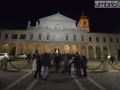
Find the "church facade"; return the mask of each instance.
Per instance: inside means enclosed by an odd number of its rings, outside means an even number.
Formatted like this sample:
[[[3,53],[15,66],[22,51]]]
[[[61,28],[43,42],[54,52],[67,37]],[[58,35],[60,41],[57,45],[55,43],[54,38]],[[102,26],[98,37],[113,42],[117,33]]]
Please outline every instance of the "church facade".
[[[90,32],[89,22],[89,18],[83,14],[82,15],[80,18],[79,22],[76,24],[77,21],[74,20],[63,15],[59,13],[43,18],[39,19],[36,23],[36,26],[32,26],[30,25],[31,23],[29,20],[27,28],[26,30],[0,30],[0,52],[3,53],[9,53],[15,55],[19,54],[40,53],[55,53],[68,54],[66,53],[75,54],[77,51],[80,55],[84,55],[88,58],[105,58],[107,54],[116,55],[119,57],[120,57],[120,34],[94,33]]]

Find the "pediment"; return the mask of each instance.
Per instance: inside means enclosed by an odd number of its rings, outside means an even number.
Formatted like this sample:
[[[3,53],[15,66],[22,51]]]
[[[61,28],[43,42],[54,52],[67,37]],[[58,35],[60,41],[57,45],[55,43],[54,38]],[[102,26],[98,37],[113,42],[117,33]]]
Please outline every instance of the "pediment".
[[[39,19],[39,21],[65,21],[76,22],[76,20],[74,20],[59,13],[49,16]]]

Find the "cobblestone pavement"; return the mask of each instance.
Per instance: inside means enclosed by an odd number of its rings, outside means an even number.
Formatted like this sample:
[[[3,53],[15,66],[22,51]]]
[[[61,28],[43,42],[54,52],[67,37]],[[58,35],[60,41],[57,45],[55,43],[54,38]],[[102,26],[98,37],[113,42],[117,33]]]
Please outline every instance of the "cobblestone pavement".
[[[46,80],[38,79],[40,80],[36,79],[33,78],[34,74],[34,72],[27,74],[32,71],[30,70],[24,70],[26,69],[19,71],[15,70],[11,70],[3,71],[0,70],[0,90],[1,90],[7,87],[13,83],[15,83],[11,88],[5,90],[120,90],[120,71],[108,71],[110,72],[97,71],[91,72],[93,71],[87,71],[88,73],[88,77],[86,78],[77,78],[76,75],[69,75],[68,71],[63,74],[61,72],[62,68],[63,68],[61,64],[60,71],[55,71],[55,65],[53,65],[50,70],[48,76]],[[32,85],[34,86],[29,89],[26,89],[30,86],[32,86],[31,84],[35,81],[37,82]],[[85,89],[80,89],[79,86],[80,83],[84,88]],[[16,80],[18,80],[21,79],[20,81],[16,83],[15,84]],[[22,80],[21,78],[26,75],[28,75],[24,78]],[[105,89],[101,89],[102,86]],[[91,81],[92,79],[94,82],[94,83]],[[72,77],[75,76],[75,78]],[[89,79],[90,77],[91,79],[91,80]]]
[[[33,88],[32,90],[79,90],[78,86],[76,85],[72,77],[70,76],[72,75],[64,74],[63,76],[61,72],[54,72],[56,73],[52,74],[52,76],[45,81],[41,80],[39,80]]]
[[[108,72],[104,73],[106,72],[101,73],[100,71],[100,73],[94,72],[95,73],[91,72],[93,73],[89,73],[89,77],[101,85],[108,90],[120,90],[120,72]]]
[[[0,69],[0,90],[4,88],[10,84],[14,82],[18,79],[20,78],[28,72],[24,72],[13,70],[1,71]]]

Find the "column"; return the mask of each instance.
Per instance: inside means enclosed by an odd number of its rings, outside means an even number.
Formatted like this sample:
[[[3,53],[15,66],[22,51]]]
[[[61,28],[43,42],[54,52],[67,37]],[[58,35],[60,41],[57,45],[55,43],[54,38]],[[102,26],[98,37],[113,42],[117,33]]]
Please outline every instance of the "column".
[[[54,53],[54,43],[51,43],[51,53]]]
[[[93,46],[94,48],[93,47],[94,51],[94,57],[96,60],[96,46]]]
[[[70,54],[72,54],[72,44],[70,42]]]
[[[2,44],[0,44],[0,53],[2,50]]]
[[[36,53],[36,48],[35,43],[34,41],[33,48],[33,52],[31,53]]]
[[[10,44],[8,43],[7,53],[10,53]]]
[[[16,44],[16,50],[15,55],[19,54],[18,53],[18,44]]]
[[[26,43],[24,50],[24,54],[27,54],[27,45]]]
[[[101,45],[101,58],[105,58],[103,56],[103,47]]]
[[[63,54],[63,44],[61,42],[60,49],[60,53]]]
[[[80,44],[78,44],[78,52],[80,56]]]
[[[89,60],[89,57],[88,46],[86,46],[86,50],[87,54],[86,52],[86,56]]]
[[[44,54],[44,47],[45,47],[43,42],[42,47],[42,54]]]

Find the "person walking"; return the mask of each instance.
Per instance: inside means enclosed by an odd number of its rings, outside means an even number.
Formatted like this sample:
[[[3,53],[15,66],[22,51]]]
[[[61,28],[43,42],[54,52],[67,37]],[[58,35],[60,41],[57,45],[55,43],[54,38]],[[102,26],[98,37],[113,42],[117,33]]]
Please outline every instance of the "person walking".
[[[82,56],[82,62],[81,66],[82,64],[83,74],[84,72],[83,77],[87,77],[87,71],[86,73],[87,64],[87,60],[85,56]]]
[[[64,60],[64,69],[68,64],[68,60],[67,55],[64,55],[63,62]]]
[[[33,61],[35,57],[35,53],[33,53]]]
[[[112,56],[111,55],[110,59],[112,62],[113,64],[114,57]]]
[[[59,72],[59,68],[60,58],[58,54],[57,54],[55,58],[56,68],[56,72],[58,70]]]
[[[82,77],[80,68],[81,62],[80,56],[79,56],[78,52],[77,52],[75,57],[73,63],[75,63],[75,64],[77,71],[78,78]]]
[[[42,62],[43,68],[43,78],[45,81],[48,73],[48,67],[50,63],[49,62],[49,57],[48,59],[47,54],[46,52],[43,56],[42,60],[43,64]]]
[[[36,64],[37,62],[37,69],[34,76],[35,80],[37,77],[36,77],[39,71],[39,79],[42,77],[41,74],[42,62],[42,55],[40,55],[37,59]],[[36,57],[37,57],[37,56],[36,55]]]
[[[115,65],[116,64],[118,63],[117,59],[117,55],[115,55],[114,57],[115,61]]]
[[[29,52],[28,57],[28,63],[30,63],[31,54]]]

